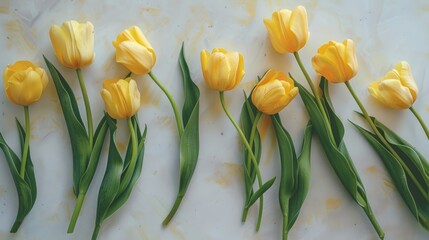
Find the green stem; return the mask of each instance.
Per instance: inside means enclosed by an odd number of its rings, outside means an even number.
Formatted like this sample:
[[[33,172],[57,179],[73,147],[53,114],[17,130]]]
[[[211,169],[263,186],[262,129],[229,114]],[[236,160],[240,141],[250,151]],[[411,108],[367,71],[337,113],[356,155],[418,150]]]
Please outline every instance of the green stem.
[[[132,177],[137,160],[137,151],[138,147],[136,133],[134,129],[132,121],[130,116],[127,120],[131,138],[132,150],[130,162],[128,166],[125,171],[125,173],[121,180],[119,191],[119,193],[123,192],[127,187],[129,182]]]
[[[332,131],[331,126],[329,123],[330,122],[327,114],[321,100],[317,90],[304,66],[302,62],[298,52],[293,53],[298,64],[306,80],[312,91],[317,104],[321,112],[329,131],[328,130],[329,136],[334,143],[335,141]]]
[[[22,157],[20,171],[20,176],[23,180],[24,178],[26,168],[26,164],[28,156],[29,145],[30,135],[30,127],[29,112],[29,108],[28,106],[24,106],[25,122],[25,135],[24,146],[22,152]]]
[[[379,131],[370,117],[368,113],[359,99],[349,82],[350,81],[346,81],[345,83],[349,91],[355,100],[364,115],[365,118],[368,123],[373,131],[383,144],[389,151],[397,160],[401,165],[405,171],[408,177],[412,180],[423,196],[427,196],[426,192],[419,182],[408,167],[403,161],[401,158],[391,146],[384,137]]]
[[[77,68],[76,71],[81,89],[84,100],[85,107],[87,119],[88,129],[89,144],[92,149],[93,143],[93,128],[92,115],[89,101],[87,92],[83,79],[82,72],[80,68]]]
[[[255,168],[259,187],[263,186],[262,185],[262,179],[258,164],[258,163],[254,154],[253,153],[252,148],[248,142],[244,134],[239,126],[230,113],[225,103],[224,97],[224,93],[223,91],[219,92],[219,93],[221,104],[223,108],[224,111],[236,129],[240,136],[248,152],[248,153],[251,157],[252,162]],[[256,230],[258,231],[261,223],[261,214],[259,214]],[[263,208],[263,195],[261,195],[260,200],[260,209]]]
[[[283,216],[283,223],[282,240],[287,240],[288,238],[288,230],[289,232],[288,225],[288,216],[289,215],[285,214]]]
[[[411,111],[415,116],[419,122],[421,126],[425,132],[426,135],[429,140],[429,130],[426,125],[425,123],[418,112],[415,110],[413,106],[412,106],[409,108]]]
[[[183,127],[178,109],[176,104],[170,93],[168,91],[161,83],[152,72],[147,73],[149,74],[149,75],[152,79],[164,93],[167,97],[173,109],[177,126],[179,135],[181,137],[183,133]]]
[[[372,210],[368,204],[367,207],[364,208],[364,210],[366,214],[370,220],[380,239],[384,239],[385,234],[381,227],[380,226],[373,213]]]
[[[250,146],[253,150],[253,146],[254,138],[255,136],[258,123],[262,115],[262,112],[258,112],[253,122],[250,136],[249,141]],[[242,218],[242,222],[245,222],[247,218],[248,210],[249,209],[248,206],[245,206],[243,210]],[[248,154],[246,162],[246,168],[250,169],[251,161],[251,159],[250,154]],[[260,207],[259,209],[258,220],[258,222],[260,222],[259,220],[262,216],[262,212]],[[261,198],[260,201],[260,205],[264,206],[263,205],[263,198]],[[262,205],[261,203],[262,201]]]
[[[93,232],[91,240],[96,240],[98,236],[101,226],[101,224],[96,224],[96,225]]]
[[[179,207],[183,198],[183,196],[179,194],[178,194],[176,198],[175,202],[172,208],[166,218],[163,220],[162,225],[164,226],[168,225],[172,218],[173,218]]]
[[[79,193],[76,201],[75,206],[70,223],[68,228],[67,233],[73,233],[76,224],[85,198],[85,193]]]

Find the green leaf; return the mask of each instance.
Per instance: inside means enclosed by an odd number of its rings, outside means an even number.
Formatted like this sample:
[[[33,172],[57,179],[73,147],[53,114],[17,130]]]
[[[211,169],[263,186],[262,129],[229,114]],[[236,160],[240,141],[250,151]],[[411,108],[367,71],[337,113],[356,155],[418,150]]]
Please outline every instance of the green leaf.
[[[113,202],[118,194],[123,167],[123,163],[122,159],[118,150],[114,139],[116,128],[116,121],[107,116],[107,123],[109,127],[110,135],[110,143],[108,156],[108,160],[106,169],[100,188],[98,196],[97,212],[96,219],[96,226],[94,231],[93,238],[98,234],[98,231],[102,223],[106,218],[110,207]]]
[[[3,151],[9,167],[18,195],[18,199],[19,203],[17,215],[14,223],[11,229],[11,233],[17,232],[24,219],[28,214],[32,208],[34,204],[36,197],[37,193],[36,184],[34,177],[33,165],[31,164],[30,154],[28,154],[27,164],[26,168],[29,172],[24,176],[24,180],[19,174],[19,170],[21,166],[21,163],[18,157],[8,145],[0,132],[0,147]],[[21,141],[22,136],[24,139],[26,134],[18,122],[18,129]]]
[[[107,114],[105,114],[99,123],[95,132],[94,137],[94,144],[87,167],[85,171],[82,175],[79,186],[79,191],[84,194],[86,193],[93,178],[98,165],[105,138],[108,129],[108,125],[106,121]]]
[[[398,161],[390,152],[380,141],[376,135],[368,131],[356,124],[352,122],[352,123],[366,139],[377,153],[382,160],[393,181],[393,182],[402,198],[412,213],[423,227],[429,230],[429,214],[428,203],[424,204],[418,205],[410,189],[410,184],[412,184],[412,181],[408,181],[406,174],[401,165]]]
[[[320,139],[320,142],[331,165],[343,185],[352,197],[360,206],[364,207],[366,204],[361,197],[357,187],[359,180],[357,176],[357,173],[353,167],[351,167],[352,163],[351,159],[340,150],[339,147],[329,136],[330,127],[323,117],[322,113],[318,107],[315,99],[305,88],[296,81],[295,84],[299,89],[300,94],[309,115],[314,128]]]
[[[48,68],[57,91],[69,135],[72,149],[73,159],[73,189],[76,196],[79,194],[79,184],[82,176],[86,170],[89,160],[90,162],[91,148],[89,144],[89,139],[80,114],[74,94],[67,82],[64,78],[51,62],[45,57],[43,57]]]
[[[181,71],[185,96],[185,100],[182,112],[182,116],[184,127],[184,131],[180,140],[180,169],[179,173],[180,179],[178,196],[184,196],[196,167],[199,153],[199,101],[200,93],[198,88],[192,80],[190,76],[188,66],[184,54],[184,47],[183,43],[179,57],[179,63]]]
[[[304,133],[304,137],[301,149],[301,153],[297,161],[296,189],[291,198],[289,202],[289,218],[288,229],[290,230],[294,224],[298,216],[304,201],[306,197],[309,190],[310,183],[311,167],[311,156],[310,158],[311,150],[311,143],[313,132],[312,123],[309,121],[306,128]]]
[[[246,207],[248,208],[254,204],[268,189],[272,186],[276,178],[277,177],[273,177],[273,178],[269,180],[265,183],[259,188],[258,189],[251,197]]]
[[[132,190],[135,185],[135,184],[140,176],[142,168],[143,162],[145,141],[147,132],[147,128],[146,125],[142,136],[140,133],[140,130],[138,126],[138,124],[136,124],[136,131],[138,138],[139,144],[137,160],[133,174],[131,179],[124,191],[118,194],[115,199],[110,206],[106,214],[105,218],[109,217],[110,216],[120,208],[128,199],[131,194]],[[134,120],[135,122],[135,118],[133,116]],[[122,171],[125,172],[125,170]]]
[[[253,104],[251,100],[251,93],[248,98],[244,92],[245,103],[244,101],[241,111],[240,118],[240,125],[244,135],[249,142],[253,125],[258,123],[255,123],[255,118],[259,111],[256,108]],[[256,177],[256,169],[253,164],[250,160],[250,155],[245,147],[243,150],[243,168],[246,197],[246,202],[249,201],[253,193],[253,187]],[[260,135],[258,130],[256,129],[252,146],[252,150],[256,158],[257,163],[259,163],[261,158],[261,148],[262,150]]]
[[[279,200],[281,209],[284,214],[288,214],[289,210],[289,201],[292,195],[296,188],[297,162],[297,157],[295,151],[293,142],[291,137],[287,131],[282,124],[279,116],[280,115],[276,114],[271,117],[272,121],[275,131],[280,154],[281,172],[281,176],[279,188]]]

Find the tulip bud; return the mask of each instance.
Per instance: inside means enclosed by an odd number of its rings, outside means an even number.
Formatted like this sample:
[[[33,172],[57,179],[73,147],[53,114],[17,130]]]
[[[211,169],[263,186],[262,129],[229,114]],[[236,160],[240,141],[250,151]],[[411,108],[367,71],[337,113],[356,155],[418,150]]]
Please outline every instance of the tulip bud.
[[[40,99],[42,93],[46,86],[48,82],[48,78],[44,69],[38,67],[29,61],[19,61],[12,65],[8,65],[5,69],[3,74],[4,82],[4,87],[7,98],[12,102],[18,105],[24,106],[28,106]]]
[[[324,77],[329,81],[335,83],[341,83],[345,82],[349,80],[357,74],[358,68],[358,64],[355,52],[355,48],[354,43],[351,39],[346,39],[341,43],[333,41],[323,45],[318,49],[318,53],[312,58],[313,69],[314,68],[316,72]]]
[[[240,53],[236,52],[228,52],[224,49],[220,48],[214,48],[211,54],[206,50],[204,50],[200,53],[202,70],[204,77],[205,81],[211,89],[219,91],[223,91],[230,90],[236,87],[240,82],[244,75],[244,61],[243,57]]]
[[[277,52],[282,53],[292,53],[296,52],[302,48],[306,43],[309,37],[308,25],[306,9],[302,6],[298,6],[291,11],[287,9],[282,10],[273,12],[272,19],[264,19],[264,23],[268,31],[270,40],[273,47]]]
[[[50,30],[50,37],[54,52],[61,64],[68,68],[76,69],[85,67],[89,65],[93,62],[94,55],[94,28],[91,22],[79,23],[76,21],[72,20],[63,23],[61,27],[54,25]]]
[[[379,82],[375,82],[371,83],[368,89],[370,94],[384,105],[391,108],[398,109],[406,109],[411,107],[415,101],[417,97],[418,93],[418,89],[413,77],[409,64],[404,61],[400,61],[395,67],[384,76],[383,76]]]
[[[101,92],[101,95],[104,101],[106,110],[107,112],[112,118],[117,119],[128,118],[134,115],[138,110],[140,106],[140,93],[138,90],[136,82],[130,78],[122,79],[116,78],[118,79],[108,79],[103,82],[103,88]]]
[[[270,69],[263,77],[259,83],[255,87],[252,94],[252,102],[258,110],[266,114],[271,115],[278,113],[292,101],[298,93],[298,88],[294,87],[294,83],[292,79],[281,72],[275,71]]]
[[[156,55],[154,50],[141,31],[137,26],[133,26],[120,33],[117,37],[116,41],[112,42],[116,50],[116,61],[122,64],[129,70],[134,74],[138,75],[143,74],[150,72],[156,61]]]

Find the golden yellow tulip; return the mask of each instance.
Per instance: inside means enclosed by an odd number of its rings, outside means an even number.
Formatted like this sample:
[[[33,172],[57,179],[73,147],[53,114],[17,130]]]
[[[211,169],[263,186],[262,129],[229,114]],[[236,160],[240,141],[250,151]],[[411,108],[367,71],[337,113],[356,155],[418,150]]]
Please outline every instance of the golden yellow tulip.
[[[272,13],[272,19],[264,19],[264,23],[268,31],[270,40],[273,47],[277,52],[282,53],[292,53],[296,52],[302,48],[306,43],[309,37],[308,24],[306,9],[302,6],[298,6],[291,11],[287,9],[276,11]]]
[[[224,49],[220,48],[214,48],[211,54],[206,50],[203,50],[200,55],[201,59],[201,63],[203,75],[206,82],[210,88],[215,90],[222,91],[230,90],[234,88],[239,84],[245,73],[244,68],[244,58],[240,53],[236,52],[228,52]]]
[[[292,101],[298,93],[298,88],[294,86],[294,83],[292,79],[281,72],[270,69],[263,77],[259,83],[255,87],[252,94],[252,102],[258,110],[266,114],[271,115],[278,113]]]
[[[3,74],[4,82],[4,87],[7,98],[12,102],[18,105],[24,106],[28,106],[35,102],[39,100],[48,82],[48,78],[44,69],[38,67],[29,61],[19,61],[12,65],[8,65],[5,69]]]
[[[93,62],[94,55],[94,28],[91,22],[79,23],[76,21],[72,20],[64,22],[61,27],[54,25],[50,30],[50,37],[54,52],[61,64],[68,68],[76,69],[85,67],[89,65]]]
[[[318,49],[318,53],[312,58],[313,67],[317,73],[325,77],[329,81],[335,83],[341,83],[345,82],[349,80],[357,74],[358,68],[358,64],[355,52],[355,47],[354,42],[350,39],[346,39],[341,43],[333,41],[323,45]]]
[[[116,49],[116,61],[122,64],[129,70],[134,74],[145,74],[150,72],[156,61],[156,55],[154,50],[143,34],[139,27],[133,26],[120,33],[117,37],[116,41],[113,41],[113,44]]]
[[[119,78],[115,79],[108,79],[103,82],[103,88],[101,92],[101,95],[104,101],[106,110],[111,117],[115,119],[119,119],[128,118],[134,115],[138,110],[140,106],[140,93],[138,90],[135,80],[130,78],[122,79]]]
[[[415,101],[417,97],[418,93],[418,89],[413,77],[409,63],[402,61],[397,63],[395,67],[384,76],[383,76],[379,82],[375,82],[371,83],[368,89],[370,94],[384,105],[391,108],[398,109],[406,109],[411,107]]]

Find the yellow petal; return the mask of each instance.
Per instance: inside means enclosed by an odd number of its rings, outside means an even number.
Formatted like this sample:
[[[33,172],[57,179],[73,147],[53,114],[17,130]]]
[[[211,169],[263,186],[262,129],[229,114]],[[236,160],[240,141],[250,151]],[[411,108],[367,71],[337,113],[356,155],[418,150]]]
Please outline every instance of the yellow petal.
[[[398,73],[401,84],[409,89],[413,97],[414,101],[416,100],[418,93],[418,88],[414,80],[411,69],[410,65],[405,61],[400,61],[394,68]]]
[[[133,73],[138,75],[147,73],[151,70],[155,63],[155,58],[152,52],[145,47],[136,42],[130,41],[125,41],[118,45],[116,53],[116,62],[123,64],[127,68]]]
[[[410,91],[407,87],[402,86],[400,80],[383,80],[378,86],[376,98],[383,104],[389,107],[397,109],[405,109],[410,108],[414,101]]]

